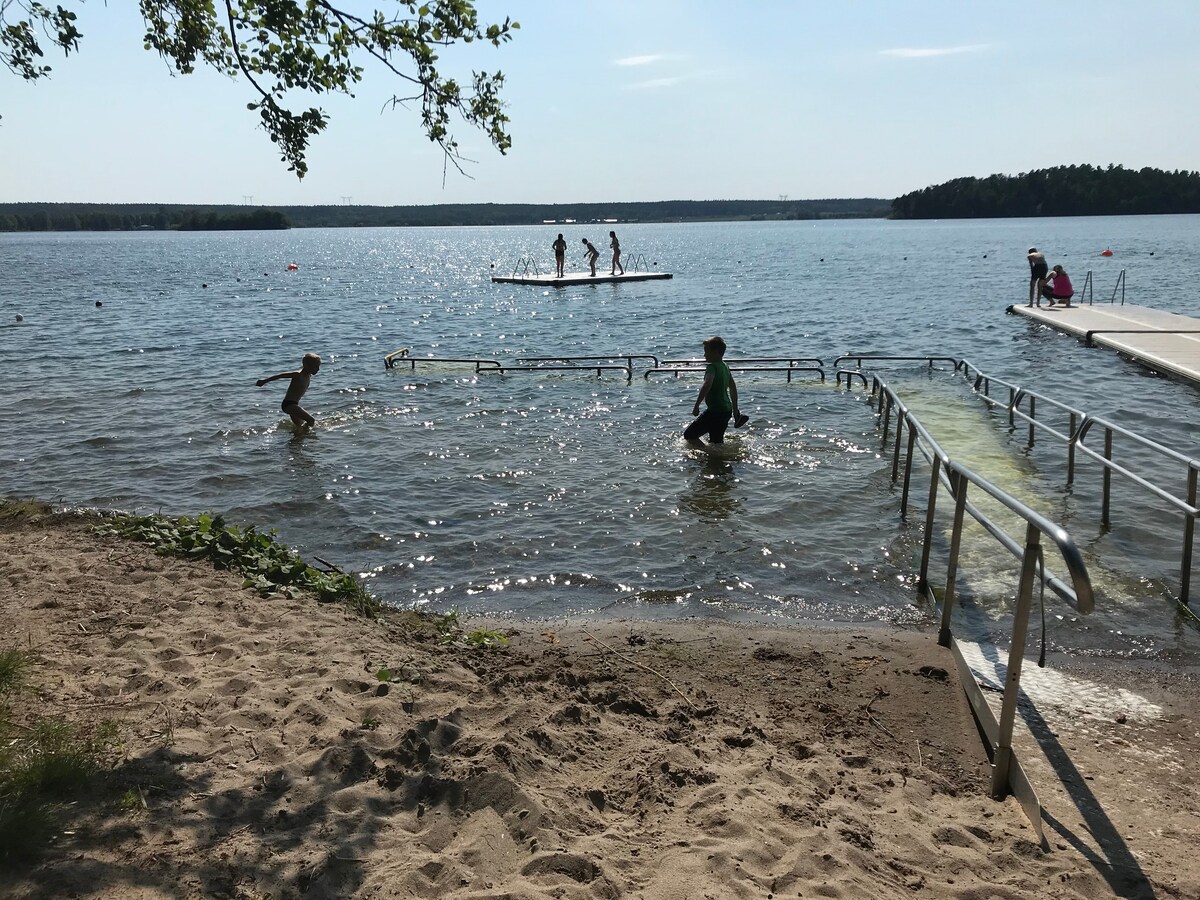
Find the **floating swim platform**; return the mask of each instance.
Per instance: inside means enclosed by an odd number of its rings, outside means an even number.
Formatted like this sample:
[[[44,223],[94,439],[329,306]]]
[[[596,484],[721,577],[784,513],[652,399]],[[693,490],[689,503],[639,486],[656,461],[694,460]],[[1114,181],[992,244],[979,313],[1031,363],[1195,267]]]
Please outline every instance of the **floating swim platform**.
[[[593,276],[586,272],[570,272],[561,277],[551,275],[529,274],[506,276],[493,275],[491,279],[493,283],[561,287],[576,286],[587,284],[628,282],[672,279],[674,274],[663,272],[642,272],[638,271],[617,275],[599,274]]]
[[[1149,308],[1129,305],[1099,305],[1039,307],[1021,304],[1008,307],[1008,311],[1080,338],[1087,344],[1106,347],[1159,372],[1200,383],[1200,319]]]

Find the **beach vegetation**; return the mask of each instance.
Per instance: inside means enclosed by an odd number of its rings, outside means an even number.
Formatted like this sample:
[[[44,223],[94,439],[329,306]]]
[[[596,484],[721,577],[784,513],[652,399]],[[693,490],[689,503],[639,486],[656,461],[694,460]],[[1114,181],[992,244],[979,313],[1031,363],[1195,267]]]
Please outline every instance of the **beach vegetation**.
[[[457,610],[453,609],[445,613],[431,615],[430,620],[436,631],[441,643],[477,648],[495,648],[508,646],[509,640],[502,632],[481,628],[467,631],[463,626]]]
[[[506,18],[501,24],[481,24],[471,0],[399,0],[389,12],[314,0],[282,3],[271,0],[142,0],[139,5],[145,28],[142,47],[158,52],[173,74],[190,75],[199,67],[209,68],[249,86],[248,110],[254,113],[290,170],[304,177],[309,140],[326,128],[330,116],[317,106],[293,110],[295,102],[334,92],[352,97],[369,64],[395,82],[398,92],[389,101],[390,107],[419,105],[423,132],[444,151],[446,160],[461,170],[458,143],[448,129],[454,117],[483,132],[503,155],[511,146],[501,93],[505,79],[501,72],[472,71],[469,79],[448,78],[437,69],[439,48],[478,42],[499,46],[511,39],[519,24]],[[65,56],[78,51],[83,37],[74,10],[82,0],[52,7],[33,0],[0,1],[0,63],[27,82],[51,76],[43,47],[61,49]]]
[[[23,684],[27,667],[27,658],[25,654],[15,649],[0,650],[0,703],[3,703],[5,698],[18,692]]]
[[[475,647],[503,647],[509,644],[508,638],[499,631],[480,628],[465,634],[461,639],[464,644]]]
[[[119,743],[117,728],[112,722],[74,723],[61,718],[38,715],[34,706],[18,702],[29,689],[26,655],[17,650],[0,651],[0,864],[7,865],[36,858],[59,833],[68,805],[85,787]]]
[[[122,794],[119,800],[118,805],[121,810],[128,814],[140,813],[144,808],[144,799],[140,791],[134,788],[130,788]]]
[[[343,602],[361,615],[376,616],[382,606],[354,576],[336,569],[324,571],[308,563],[275,537],[275,531],[263,532],[252,525],[242,528],[227,524],[220,515],[203,514],[196,517],[141,516],[128,514],[114,514],[96,526],[100,532],[149,543],[162,555],[176,556],[195,561],[206,560],[218,568],[231,569],[243,575],[243,586],[254,590],[264,598],[278,593],[297,598],[305,591],[315,593],[320,602]]]

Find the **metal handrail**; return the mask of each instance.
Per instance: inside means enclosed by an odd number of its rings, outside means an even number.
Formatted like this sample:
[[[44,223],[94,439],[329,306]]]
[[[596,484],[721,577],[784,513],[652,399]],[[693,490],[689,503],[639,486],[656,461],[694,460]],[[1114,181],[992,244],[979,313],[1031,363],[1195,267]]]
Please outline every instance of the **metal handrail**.
[[[634,360],[650,360],[656,367],[659,361],[654,354],[614,354],[598,356],[557,356],[535,357],[517,357],[517,366],[506,367],[505,371],[519,372],[524,371],[559,371],[580,368],[596,371],[598,376],[603,371],[613,371],[618,370],[626,372],[626,381],[632,381]],[[624,366],[607,364],[614,360],[625,360]],[[588,362],[592,364],[580,366],[574,363]],[[550,365],[553,363],[568,363],[568,365]]]
[[[940,467],[940,481],[948,488],[953,488],[949,475],[953,462],[928,431],[887,384],[874,376],[871,391],[886,399],[887,411],[883,411],[881,402],[881,414],[885,416],[883,438],[886,445],[892,409],[897,410],[896,435],[893,447],[892,480],[896,481],[899,477],[901,435],[904,428],[909,427],[909,435],[901,500],[901,516],[907,516],[909,485],[914,448],[919,450],[935,468],[935,475]],[[1020,558],[1022,552],[1020,543],[969,501],[965,508],[976,521],[1015,556]],[[1057,576],[1043,570],[1043,582],[1068,603],[1075,604],[1076,600],[1070,585]],[[928,546],[924,550],[919,579],[921,584],[927,583]],[[930,518],[926,528],[931,530],[933,522]]]
[[[1109,303],[1114,303],[1116,299],[1117,291],[1120,290],[1121,298],[1121,304],[1123,307],[1125,300],[1126,269],[1122,268],[1120,272],[1111,297]]]
[[[1106,448],[1111,444],[1111,434],[1118,434],[1187,467],[1190,478],[1200,470],[1200,459],[1191,458],[1102,418],[1088,416],[1081,426],[1075,439],[1079,449],[1101,462],[1104,466],[1128,477],[1186,513],[1193,515],[1200,513],[1196,508],[1194,501],[1186,503],[1168,492],[1111,460],[1111,456],[1102,456],[1082,443],[1090,430],[1101,427],[1106,433]]]
[[[583,356],[555,356],[533,357],[518,357],[516,362],[521,363],[556,362],[563,361],[606,360],[619,359],[631,360],[644,359],[651,360],[656,366],[660,360],[653,354],[611,354],[609,355]]]
[[[541,273],[536,258],[532,257],[521,257],[515,262],[511,278],[512,277],[516,278],[519,270],[524,275],[529,275],[531,267],[534,275],[540,277]]]
[[[729,365],[730,372],[787,372],[787,382],[791,383],[793,373],[817,373],[821,382],[825,382],[825,372],[823,368],[816,366],[807,367],[790,365],[786,366],[743,366]],[[644,377],[647,381],[652,374],[673,374],[677,377],[681,374],[703,374],[705,370],[697,366],[673,366],[661,365],[645,370]]]
[[[614,364],[596,364],[592,365],[550,365],[528,366],[503,366],[498,370],[501,374],[549,372],[554,371],[595,371],[598,376],[604,371],[619,371],[625,373],[627,382],[632,379],[632,372],[630,366]]]
[[[925,362],[932,370],[934,362],[945,362],[952,363],[957,367],[960,361],[956,358],[936,356],[900,356],[878,355],[847,354],[837,358],[834,362],[834,367],[838,368],[842,362],[854,360],[856,368],[861,368],[864,360],[872,362],[889,361],[912,361]]]
[[[1078,433],[1080,425],[1088,417],[1083,411],[1037,392],[1029,390],[1004,380],[991,377],[965,359],[960,363],[960,370],[969,378],[974,374],[973,388],[985,403],[994,408],[1003,407],[1008,415],[1009,427],[1015,427],[1017,418],[1028,423],[1028,447],[1034,446],[1035,430],[1039,429],[1068,442],[1068,483],[1073,482],[1075,461],[1075,448],[1072,441]],[[1038,400],[1067,414],[1069,423],[1066,434],[1036,418]],[[993,382],[1009,390],[1009,398],[1007,403],[991,398],[991,386]],[[1019,407],[1023,400],[1028,400],[1028,414]]]
[[[962,464],[951,459],[887,383],[873,377],[872,390],[888,408],[886,424],[894,408],[897,415],[893,480],[898,477],[897,463],[902,431],[907,427],[908,435],[901,514],[905,515],[915,446],[932,463],[919,584],[923,593],[932,596],[928,575],[939,485],[945,484],[955,503],[938,642],[951,649],[960,673],[960,680],[987,741],[993,760],[991,794],[998,799],[1010,791],[1016,796],[1043,842],[1040,801],[1013,751],[1012,738],[1029,620],[1033,605],[1034,583],[1038,578],[1082,614],[1089,614],[1094,608],[1094,594],[1081,552],[1067,531]],[[950,629],[964,519],[968,513],[1022,562],[1000,718],[996,719]],[[973,485],[1026,521],[1025,536],[1023,544],[999,527],[968,500],[968,490]],[[1070,584],[1046,573],[1041,544],[1042,535],[1048,535],[1059,550],[1069,574]]]
[[[475,358],[420,357],[405,356],[399,359],[391,359],[388,368],[392,368],[399,362],[406,362],[410,364],[410,371],[415,372],[417,363],[440,363],[473,364],[476,375],[482,372],[503,372],[504,368],[499,361],[493,359]]]
[[[410,352],[410,348],[402,348],[386,355],[385,354],[384,360],[385,368],[389,369],[393,367],[395,359],[403,357],[407,357]]]
[[[824,364],[821,358],[813,357],[781,357],[743,357],[725,358],[724,361],[731,367],[736,364],[754,364],[787,362],[789,365],[812,364],[823,368]],[[708,362],[705,358],[693,357],[692,358],[664,359],[659,364],[665,366],[705,366]]]
[[[1086,274],[1083,286],[1078,293],[1079,298],[1078,303],[1082,305],[1086,293],[1088,305],[1094,305],[1093,288],[1093,274],[1092,270],[1088,270]]]
[[[976,391],[985,402],[993,406],[1003,405],[987,395],[992,381],[1010,389],[1010,401],[1005,406],[1011,426],[1018,417],[1029,424],[1028,445],[1033,447],[1036,428],[1066,442],[1067,452],[1067,484],[1074,484],[1077,452],[1081,452],[1100,463],[1103,468],[1101,523],[1110,526],[1111,474],[1116,472],[1158,497],[1185,517],[1181,551],[1179,602],[1188,607],[1190,599],[1191,567],[1196,520],[1200,513],[1197,503],[1197,482],[1200,477],[1200,459],[1188,457],[1160,443],[1101,418],[1008,382],[991,378],[964,359],[960,369],[969,377],[974,369]],[[1157,485],[1130,469],[1112,461],[1113,434],[1129,439],[1152,453],[1186,467],[1186,498],[1182,499],[1174,493]],[[1068,434],[1037,419],[1037,401],[1051,406],[1068,415]],[[1084,441],[1089,432],[1097,428],[1104,430],[1104,451],[1100,452],[1086,445]],[[1028,413],[1019,407],[1023,400],[1028,400]]]
[[[1104,470],[1103,490],[1100,496],[1100,521],[1107,527],[1111,523],[1109,515],[1112,492],[1112,473],[1116,472],[1163,500],[1183,515],[1182,555],[1180,565],[1180,603],[1188,607],[1192,588],[1192,564],[1196,517],[1200,516],[1200,510],[1196,504],[1196,482],[1200,476],[1200,461],[1098,416],[1094,416],[1034,392],[1003,382],[1016,390],[1007,408],[1011,425],[1015,416],[1029,423],[1028,444],[1032,446],[1035,427],[1067,442],[1067,485],[1075,484],[1075,452],[1080,452],[1100,463]],[[1183,499],[1119,463],[1112,462],[1112,437],[1119,434],[1168,461],[1183,464],[1187,469],[1187,498]],[[1065,434],[1037,419],[1037,399],[1068,414],[1069,433]],[[1104,430],[1104,452],[1099,452],[1083,442],[1093,427]],[[1025,398],[1029,400],[1027,414],[1018,407]],[[989,378],[976,368],[977,391],[980,378]],[[964,359],[964,371],[974,367]],[[985,402],[996,404],[988,397],[984,396]]]
[[[956,369],[970,379],[972,370],[974,374],[973,389],[982,397],[989,406],[998,406],[1003,405],[1009,413],[1009,426],[1014,425],[1014,408],[1022,389],[1017,385],[1007,381],[989,376],[976,367],[971,361],[964,359],[958,362]],[[1003,404],[991,397],[991,390],[993,383],[1007,389],[1009,397],[1008,402]]]
[[[649,265],[647,262],[644,254],[640,253],[630,256],[626,256],[626,259],[632,259],[632,264],[626,265],[626,269],[635,272],[641,271],[641,267],[645,266],[647,271],[649,271]]]
[[[620,359],[626,360],[631,365],[633,360],[650,360],[656,367],[660,362],[655,354],[610,354],[608,355],[582,356],[556,356],[518,357],[515,361],[519,364],[577,361],[604,361]]]

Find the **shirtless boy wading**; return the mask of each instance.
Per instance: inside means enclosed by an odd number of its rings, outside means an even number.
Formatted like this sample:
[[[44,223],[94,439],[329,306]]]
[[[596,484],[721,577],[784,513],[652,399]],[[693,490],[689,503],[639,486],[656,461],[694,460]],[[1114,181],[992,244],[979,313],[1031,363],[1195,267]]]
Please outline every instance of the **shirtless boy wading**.
[[[318,354],[308,353],[303,357],[301,370],[293,372],[284,372],[256,381],[256,386],[261,387],[270,382],[281,379],[289,379],[290,383],[280,407],[297,426],[314,426],[315,418],[301,407],[299,402],[309,387],[311,377],[319,371],[321,360]]]

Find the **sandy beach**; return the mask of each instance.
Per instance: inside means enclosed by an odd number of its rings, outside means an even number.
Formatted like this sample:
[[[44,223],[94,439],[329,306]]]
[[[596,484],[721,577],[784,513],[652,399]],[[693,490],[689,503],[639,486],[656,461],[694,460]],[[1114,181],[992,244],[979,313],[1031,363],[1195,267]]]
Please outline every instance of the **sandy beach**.
[[[29,653],[38,712],[117,723],[122,742],[110,771],[74,803],[63,832],[41,862],[0,873],[6,897],[643,898],[647,900],[802,897],[891,898],[1200,897],[1196,685],[1168,670],[1092,668],[1086,673],[1152,697],[1160,716],[1104,722],[1065,714],[1053,723],[1056,742],[1086,791],[1078,792],[1053,756],[1029,764],[1046,808],[1048,848],[1042,849],[1016,801],[987,798],[988,764],[948,653],[931,634],[872,628],[822,630],[699,622],[574,621],[447,624],[401,611],[370,620],[312,598],[258,597],[233,573],[158,555],[149,547],[96,533],[85,517],[49,514],[0,517],[0,613],[7,620],[2,644]],[[463,639],[477,628],[502,630],[508,646],[480,646]]]

